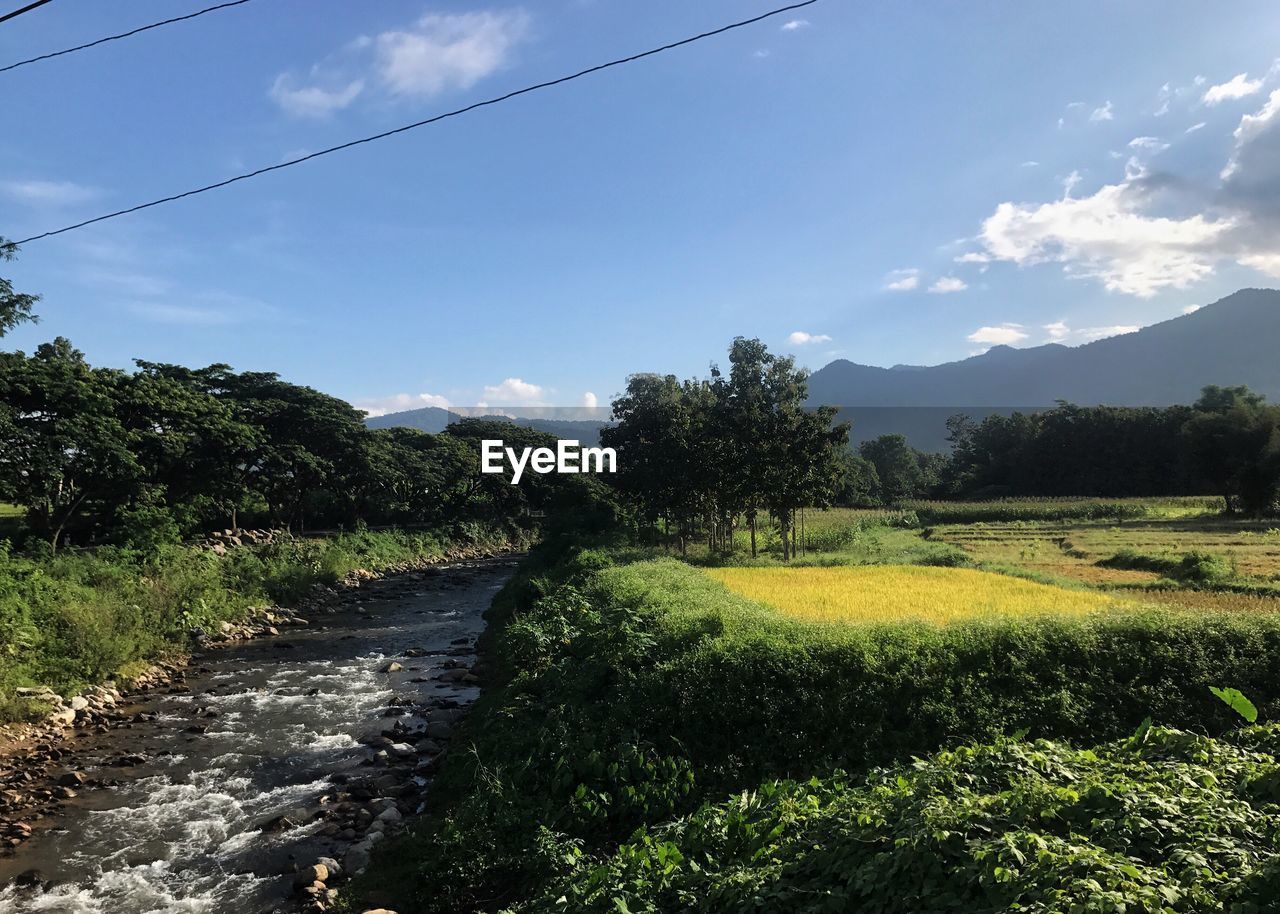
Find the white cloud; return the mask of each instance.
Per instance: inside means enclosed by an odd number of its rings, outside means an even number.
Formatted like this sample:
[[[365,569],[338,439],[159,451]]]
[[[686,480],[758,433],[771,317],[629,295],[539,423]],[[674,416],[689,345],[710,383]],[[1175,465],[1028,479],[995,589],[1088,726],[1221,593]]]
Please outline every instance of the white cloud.
[[[1104,105],[1093,110],[1089,117],[1090,121],[1096,123],[1106,121],[1110,121],[1114,119],[1112,103],[1109,99]]]
[[[1189,305],[1182,308],[1182,314],[1187,315],[1195,312],[1199,310],[1202,306],[1192,304],[1194,305]]]
[[[1115,325],[1106,327],[1088,328],[1076,332],[1083,341],[1090,342],[1105,338],[1137,332],[1141,327],[1134,325]]]
[[[380,398],[352,401],[352,405],[367,412],[371,417],[382,416],[386,414],[430,407],[446,409],[450,406],[449,400],[443,396],[427,393],[413,394],[402,393]]]
[[[1210,274],[1237,223],[1232,217],[1211,220],[1201,214],[1180,218],[1152,216],[1145,212],[1151,201],[1138,175],[1129,175],[1121,183],[1103,186],[1091,196],[1073,199],[1069,190],[1061,200],[1037,205],[1003,202],[984,223],[980,237],[993,258],[1020,264],[1061,263],[1068,275],[1100,280],[1106,289],[1148,298],[1164,287],[1182,288]]]
[[[788,342],[792,345],[806,345],[830,342],[832,338],[824,334],[813,334],[802,331],[794,331],[788,337]]]
[[[759,49],[753,52],[753,56],[757,59],[765,59],[769,57],[772,53],[767,49]]]
[[[967,252],[953,259],[958,263],[977,264],[989,264],[993,258],[989,254],[978,252]]]
[[[503,12],[471,12],[459,14],[426,14],[410,29],[381,33],[374,40],[379,76],[392,92],[399,95],[432,96],[453,88],[466,89],[505,66],[512,50],[527,35],[530,19],[522,9]]]
[[[1249,80],[1246,73],[1240,73],[1227,82],[1212,86],[1203,93],[1202,100],[1207,105],[1216,105],[1226,101],[1242,99],[1261,90],[1264,84],[1264,79]]]
[[[497,385],[485,386],[483,390],[485,401],[480,405],[485,406],[492,405],[500,407],[533,406],[546,406],[545,398],[548,392],[544,387],[515,378],[507,378]]]
[[[279,74],[269,91],[270,98],[285,111],[293,116],[323,118],[348,107],[364,90],[364,80],[357,79],[335,89],[326,89],[319,86],[296,86],[296,80],[289,74]]]
[[[1185,129],[1184,133],[1189,135],[1202,129],[1206,126],[1206,122],[1199,122]]]
[[[1011,345],[1027,338],[1028,334],[1024,330],[1022,324],[1012,323],[1005,323],[998,326],[984,326],[967,336],[967,340],[971,342],[993,345]]]
[[[795,19],[785,22],[781,27],[781,31],[796,31],[810,26],[811,24],[808,20],[800,19]]]
[[[1021,163],[1021,167],[1026,168],[1032,168],[1037,167],[1041,164],[1037,161],[1033,160],[1028,160]]]
[[[595,393],[588,391],[583,394],[581,401],[581,405],[585,408],[589,408],[593,409],[598,407],[598,399]]]
[[[313,67],[304,80],[286,72],[278,75],[267,94],[284,111],[300,117],[324,117],[350,106],[358,99],[374,94],[374,89],[398,98],[426,98],[454,89],[467,89],[508,64],[512,51],[529,33],[530,17],[523,9],[452,14],[427,14],[405,28],[385,31],[375,36],[362,36]]]
[[[966,290],[969,286],[963,280],[957,277],[948,276],[940,278],[929,287],[928,292],[935,294],[947,294],[954,293]]]
[[[1243,116],[1239,125],[1233,133],[1236,144],[1231,159],[1220,175],[1225,180],[1229,179],[1239,170],[1242,156],[1251,144],[1269,132],[1280,123],[1280,88],[1271,93],[1266,104],[1255,114],[1247,114]]]
[[[886,278],[884,288],[893,291],[908,291],[916,289],[919,284],[919,271],[916,267],[891,271]]]
[[[1140,136],[1129,141],[1128,146],[1133,149],[1154,154],[1161,152],[1169,148],[1169,144],[1163,142],[1156,137],[1146,136]]]
[[[1050,341],[1055,342],[1060,342],[1070,336],[1070,330],[1066,322],[1061,320],[1050,324],[1044,325],[1043,329],[1047,332]]]
[[[1072,329],[1063,319],[1043,326],[1049,341],[1054,343],[1079,342],[1087,343],[1108,337],[1139,331],[1140,327],[1133,325],[1118,325],[1077,329]]]
[[[88,202],[100,196],[100,190],[68,181],[28,180],[10,180],[0,182],[0,192],[21,203],[31,206],[58,207],[75,205]]]

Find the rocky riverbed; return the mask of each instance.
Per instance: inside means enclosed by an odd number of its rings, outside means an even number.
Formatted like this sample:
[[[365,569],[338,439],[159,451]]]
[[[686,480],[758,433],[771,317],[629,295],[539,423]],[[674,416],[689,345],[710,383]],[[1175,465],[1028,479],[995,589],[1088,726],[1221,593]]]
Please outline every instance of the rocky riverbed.
[[[0,760],[0,911],[78,914],[208,914],[326,910],[346,878],[366,866],[374,846],[422,810],[423,797],[463,714],[480,691],[474,649],[489,602],[511,573],[514,559],[496,558],[460,562],[373,580],[356,579],[317,600],[304,617],[275,611],[244,626],[207,634],[192,664],[155,670],[152,687],[131,694],[103,688],[57,706],[53,719]]]

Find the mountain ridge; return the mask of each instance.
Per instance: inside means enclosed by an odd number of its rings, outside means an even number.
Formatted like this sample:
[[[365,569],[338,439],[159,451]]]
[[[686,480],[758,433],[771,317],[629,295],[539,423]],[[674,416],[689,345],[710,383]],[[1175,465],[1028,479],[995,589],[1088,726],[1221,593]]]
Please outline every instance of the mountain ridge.
[[[1280,290],[1244,289],[1195,311],[1124,334],[1072,347],[1056,343],[1024,348],[996,346],[977,356],[927,367],[901,366],[882,368],[838,359],[809,375],[810,403],[854,407],[947,406],[995,407],[1066,400],[1084,405],[1163,406],[1194,402],[1203,386],[1245,384],[1272,400],[1280,400],[1280,360],[1275,357],[1280,338]]]

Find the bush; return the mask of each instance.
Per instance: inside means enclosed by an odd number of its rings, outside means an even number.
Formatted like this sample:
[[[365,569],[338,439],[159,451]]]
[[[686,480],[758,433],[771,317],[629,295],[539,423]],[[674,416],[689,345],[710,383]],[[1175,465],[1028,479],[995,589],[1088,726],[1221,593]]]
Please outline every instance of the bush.
[[[601,861],[583,859],[517,911],[527,914],[574,912],[788,912],[875,911],[884,914],[995,914],[1007,911],[1190,914],[1270,911],[1280,892],[1280,809],[1275,803],[1280,763],[1272,753],[1280,742],[1280,729],[1274,725],[1242,731],[1221,742],[1172,729],[1151,729],[1142,740],[1126,740],[1084,752],[1056,742],[1000,742],[940,753],[926,762],[876,775],[863,785],[851,786],[842,778],[771,782],[667,825],[644,828]]]
[[[1280,619],[1148,612],[1063,618],[1038,617],[936,627],[926,625],[826,626],[794,622],[728,592],[697,570],[667,559],[600,568],[600,555],[580,552],[558,570],[554,568],[503,599],[512,619],[494,646],[508,680],[482,697],[449,759],[432,800],[445,804],[424,820],[420,832],[388,857],[388,866],[413,861],[417,878],[405,907],[423,912],[472,910],[480,899],[526,897],[582,855],[604,852],[635,830],[693,810],[697,804],[777,778],[802,778],[836,769],[863,772],[960,742],[990,740],[1021,729],[1034,737],[1092,741],[1119,737],[1148,716],[1174,726],[1220,733],[1233,724],[1231,713],[1206,687],[1226,683],[1242,689],[1271,717],[1280,713]]]

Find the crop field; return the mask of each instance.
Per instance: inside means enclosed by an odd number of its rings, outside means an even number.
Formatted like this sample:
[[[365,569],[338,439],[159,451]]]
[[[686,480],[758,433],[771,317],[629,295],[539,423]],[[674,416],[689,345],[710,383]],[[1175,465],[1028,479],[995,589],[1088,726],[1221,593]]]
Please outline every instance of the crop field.
[[[1134,604],[1109,594],[1054,586],[972,569],[917,566],[874,565],[870,566],[727,568],[708,568],[705,572],[734,592],[768,605],[790,617],[813,622],[850,623],[879,623],[917,621],[942,624],[985,618],[1047,614],[1082,614],[1126,607]]]
[[[1159,561],[1173,562],[1190,553],[1207,553],[1222,557],[1239,577],[1265,583],[1280,579],[1280,532],[1273,523],[1211,518],[1179,520],[1143,520],[1112,524],[1093,522],[1020,522],[937,526],[928,532],[929,539],[957,546],[977,562],[1014,566],[1049,575],[1068,578],[1099,586],[1152,583],[1164,576],[1157,568],[1107,566],[1118,554],[1127,553]]]

